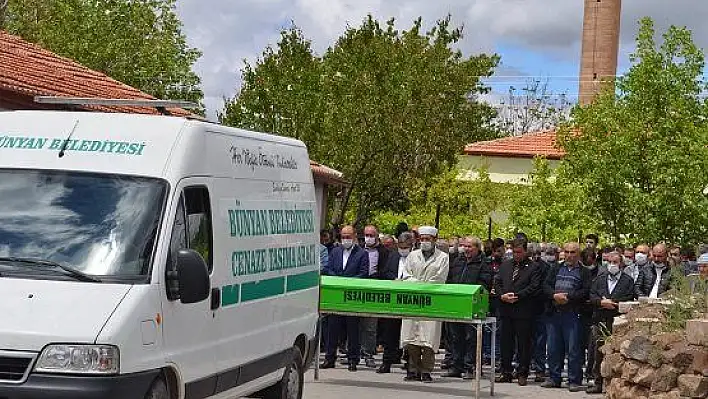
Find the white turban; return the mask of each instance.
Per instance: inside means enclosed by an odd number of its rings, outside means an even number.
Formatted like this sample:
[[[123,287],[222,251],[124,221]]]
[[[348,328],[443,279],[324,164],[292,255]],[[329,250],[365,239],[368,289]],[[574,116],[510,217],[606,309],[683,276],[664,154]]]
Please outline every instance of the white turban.
[[[418,231],[419,235],[429,235],[435,237],[437,236],[438,232],[438,231],[435,227],[429,226],[422,226],[418,228]]]

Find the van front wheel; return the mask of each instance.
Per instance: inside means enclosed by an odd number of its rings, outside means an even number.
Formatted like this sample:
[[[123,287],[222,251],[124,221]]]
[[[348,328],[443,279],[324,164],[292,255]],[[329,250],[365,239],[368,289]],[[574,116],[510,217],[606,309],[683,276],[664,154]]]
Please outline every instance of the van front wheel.
[[[167,385],[162,377],[159,377],[155,379],[146,395],[145,394],[145,399],[169,399],[170,397],[168,391]]]
[[[294,347],[292,351],[293,355],[288,365],[281,380],[274,385],[258,393],[256,397],[267,399],[302,399],[304,387],[304,363],[302,355],[298,347]]]

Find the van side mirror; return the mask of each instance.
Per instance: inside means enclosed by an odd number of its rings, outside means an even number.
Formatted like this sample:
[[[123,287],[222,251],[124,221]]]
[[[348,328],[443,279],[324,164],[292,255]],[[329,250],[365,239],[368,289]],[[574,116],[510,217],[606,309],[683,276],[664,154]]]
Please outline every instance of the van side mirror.
[[[173,300],[179,298],[182,303],[188,304],[201,302],[209,297],[210,293],[210,279],[207,264],[201,255],[196,251],[189,249],[180,249],[176,256],[176,270],[168,271],[166,276],[168,289],[168,298]]]

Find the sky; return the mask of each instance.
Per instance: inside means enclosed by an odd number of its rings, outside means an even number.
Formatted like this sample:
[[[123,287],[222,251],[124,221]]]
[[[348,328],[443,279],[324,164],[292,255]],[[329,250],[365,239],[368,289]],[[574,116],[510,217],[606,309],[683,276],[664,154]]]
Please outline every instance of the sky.
[[[498,98],[502,98],[510,86],[521,87],[531,78],[547,81],[554,94],[564,93],[571,99],[576,98],[584,0],[177,0],[177,11],[184,24],[184,32],[190,45],[199,48],[204,54],[194,67],[202,79],[208,116],[212,121],[223,107],[223,99],[233,97],[239,88],[244,60],[253,64],[266,47],[277,43],[280,30],[295,23],[312,42],[316,52],[321,55],[343,32],[347,26],[357,26],[369,12],[381,22],[395,16],[399,29],[408,29],[416,18],[421,17],[426,27],[450,13],[454,25],[463,27],[464,36],[459,45],[464,54],[495,53],[501,57],[501,63],[495,72],[496,77],[486,81]],[[625,73],[630,65],[629,56],[633,50],[639,19],[645,16],[653,17],[658,32],[662,32],[671,25],[684,26],[692,30],[695,42],[702,48],[708,47],[708,24],[704,21],[708,11],[708,0],[623,0],[618,74]]]

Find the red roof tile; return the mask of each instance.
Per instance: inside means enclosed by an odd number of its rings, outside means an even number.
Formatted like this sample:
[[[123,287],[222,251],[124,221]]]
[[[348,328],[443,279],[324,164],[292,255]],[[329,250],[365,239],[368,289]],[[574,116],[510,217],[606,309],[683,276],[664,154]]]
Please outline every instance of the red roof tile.
[[[105,98],[136,99],[155,99],[153,96],[113,79],[106,75],[83,66],[70,59],[55,54],[20,38],[0,30],[0,89],[31,98],[38,95],[51,96]],[[107,112],[121,112],[158,114],[156,109],[143,107],[83,106],[83,108]],[[192,114],[184,109],[170,108],[171,113],[178,116],[187,116]]]
[[[311,160],[310,164],[314,179],[325,184],[330,185],[343,186],[347,186],[350,184],[343,177],[342,173],[323,165]]]
[[[506,137],[495,140],[479,142],[467,145],[464,151],[465,155],[475,155],[519,158],[533,158],[536,156],[543,156],[549,159],[554,159],[559,160],[565,155],[564,151],[556,146],[556,131],[544,131],[542,132],[531,133],[520,136]]]

